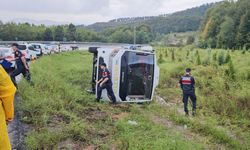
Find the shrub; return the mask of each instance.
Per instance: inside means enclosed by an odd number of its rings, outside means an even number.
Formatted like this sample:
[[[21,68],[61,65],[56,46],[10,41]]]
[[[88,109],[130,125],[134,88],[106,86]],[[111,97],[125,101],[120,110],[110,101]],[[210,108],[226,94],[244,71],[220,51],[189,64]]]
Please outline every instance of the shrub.
[[[199,51],[197,50],[196,49],[195,56],[198,56],[199,55]]]
[[[250,72],[247,72],[246,77],[247,80],[250,80]]]
[[[225,70],[225,74],[232,79],[235,80],[235,71],[234,66],[231,60],[228,65],[228,69]]]
[[[197,61],[196,59],[197,65],[201,65],[201,61],[199,53],[197,53]]]
[[[224,52],[223,51],[219,54],[218,59],[218,63],[219,65],[223,65],[225,63]]]
[[[225,63],[229,63],[231,60],[231,56],[229,50],[225,59]]]
[[[190,54],[190,51],[188,49],[187,52],[186,57],[188,58]]]
[[[202,63],[205,67],[206,66],[210,65],[210,58],[208,56],[207,59],[206,57]]]
[[[243,49],[242,54],[245,54],[246,52],[246,50],[244,50]]]
[[[196,41],[195,40],[194,36],[188,36],[186,43],[188,45],[192,44]]]
[[[171,56],[173,62],[174,60],[175,62],[175,50],[173,48],[171,52],[172,52],[172,56],[171,54],[172,58]]]
[[[165,53],[165,57],[168,57],[168,50],[166,48]]]
[[[213,61],[217,61],[217,53],[216,51],[213,55]]]
[[[159,65],[160,64],[164,62],[162,53],[160,53],[158,61]]]

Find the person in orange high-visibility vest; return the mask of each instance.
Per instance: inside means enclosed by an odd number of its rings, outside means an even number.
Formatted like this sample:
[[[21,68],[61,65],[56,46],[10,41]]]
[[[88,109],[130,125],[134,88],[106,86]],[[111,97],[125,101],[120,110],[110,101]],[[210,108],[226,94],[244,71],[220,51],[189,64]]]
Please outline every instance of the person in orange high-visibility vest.
[[[16,89],[10,78],[1,65],[0,66],[0,150],[11,150],[11,146],[10,141],[8,135],[7,124],[11,122],[13,120],[14,116],[14,98],[16,90]]]

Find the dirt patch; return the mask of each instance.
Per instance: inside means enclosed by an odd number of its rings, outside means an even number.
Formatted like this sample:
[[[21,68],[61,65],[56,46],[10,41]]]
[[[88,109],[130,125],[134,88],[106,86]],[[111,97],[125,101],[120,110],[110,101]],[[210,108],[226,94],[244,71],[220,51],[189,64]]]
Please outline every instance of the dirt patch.
[[[58,149],[61,150],[81,150],[79,149],[85,150],[86,148],[81,142],[73,141],[72,139],[68,139],[64,141],[63,141],[58,144]],[[93,149],[89,149],[87,150],[91,150]]]
[[[107,139],[110,134],[109,132],[104,129],[98,130],[92,127],[91,127],[87,129],[87,133],[89,136],[87,137],[92,138],[97,138],[97,137],[103,140],[103,141]]]
[[[68,124],[70,123],[70,117],[61,115],[56,114],[58,115],[54,115],[51,117],[50,118],[48,122],[48,126],[51,127],[57,127],[55,126],[59,125],[63,123]]]
[[[107,113],[103,111],[99,108],[89,108],[84,110],[84,115],[86,119],[90,122],[103,121],[105,121],[107,119],[108,115]]]
[[[156,96],[156,102],[160,104],[161,106],[165,106],[170,107],[176,105],[176,103],[172,102],[166,102],[162,97],[158,96]]]
[[[91,127],[87,129],[87,134],[88,136],[86,140],[89,141],[93,141],[93,139],[96,139],[97,140],[99,144],[91,145],[93,144],[89,145],[85,145],[85,148],[84,146],[83,150],[87,149],[92,150],[97,150],[101,149],[100,146],[101,145],[106,144],[109,140],[111,136],[110,132],[105,129],[107,128],[103,129],[97,129],[93,127]],[[91,142],[87,142],[88,144],[93,143]],[[112,132],[114,132],[113,130]]]
[[[96,150],[97,149],[94,145],[90,145],[88,146],[87,146],[83,149],[88,150]]]
[[[123,112],[130,112],[131,105],[130,107],[130,105],[132,104],[115,104],[117,105],[112,105],[113,107],[118,109]]]
[[[121,112],[123,113],[116,114],[112,116],[112,120],[115,121],[119,120],[128,116],[129,114],[126,112]]]
[[[167,128],[169,128],[177,131],[183,134],[185,138],[189,140],[193,140],[195,136],[197,136],[196,134],[191,132],[187,130],[188,127],[186,125],[182,126],[174,124],[171,120],[167,119],[164,118],[164,119],[157,116],[153,116],[152,119],[152,120],[154,123],[163,125]]]
[[[222,145],[213,143],[212,145],[208,143],[207,144],[208,137],[204,137],[189,130],[187,125],[182,126],[174,124],[171,120],[167,119],[164,118],[164,119],[157,116],[153,116],[152,119],[152,121],[156,124],[164,125],[164,126],[172,131],[179,133],[186,139],[189,141],[199,141],[199,142],[204,144],[205,147],[203,148],[208,149],[222,149],[220,150],[227,149]],[[204,142],[205,140],[205,144]]]

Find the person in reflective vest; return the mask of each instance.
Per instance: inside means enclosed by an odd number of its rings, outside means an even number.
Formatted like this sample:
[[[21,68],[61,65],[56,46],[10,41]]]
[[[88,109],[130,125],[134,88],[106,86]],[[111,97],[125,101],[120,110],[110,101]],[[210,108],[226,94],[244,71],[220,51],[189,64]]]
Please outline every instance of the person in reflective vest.
[[[100,67],[102,70],[101,74],[101,78],[98,82],[97,80],[98,87],[97,92],[97,101],[99,102],[101,98],[103,88],[104,89],[108,90],[107,91],[108,96],[111,100],[114,105],[116,102],[116,98],[113,91],[112,87],[112,83],[110,73],[105,63],[102,63],[100,66]]]
[[[192,102],[192,115],[195,116],[196,112],[196,102],[195,85],[195,81],[194,77],[191,76],[191,69],[189,68],[186,69],[186,74],[180,78],[179,83],[181,88],[183,92],[183,96],[184,110],[187,116],[188,114],[189,116],[188,103],[188,99],[190,98]]]
[[[11,150],[10,140],[9,139],[8,135],[7,124],[11,122],[13,120],[14,116],[14,98],[16,90],[16,89],[10,78],[2,66],[0,64],[0,150]]]

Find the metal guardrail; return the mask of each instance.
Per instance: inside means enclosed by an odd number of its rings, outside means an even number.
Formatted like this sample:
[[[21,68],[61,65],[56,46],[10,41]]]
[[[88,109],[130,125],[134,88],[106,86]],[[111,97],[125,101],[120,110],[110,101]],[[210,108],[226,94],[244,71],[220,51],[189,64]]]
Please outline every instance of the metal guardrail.
[[[59,41],[0,41],[0,44],[4,44],[4,45],[8,44],[17,43],[35,43],[50,44],[78,44],[83,45],[81,44],[86,45],[130,45],[132,44],[122,43],[111,43],[95,42],[77,42],[73,41],[69,42]]]
[[[94,42],[76,42],[72,41],[74,42],[53,41],[0,41],[0,45],[10,46],[13,43],[33,43],[50,44],[55,44],[59,45],[59,44],[63,46],[70,46],[75,47],[75,46],[79,48],[80,49],[88,49],[90,47],[109,47],[114,48],[124,46],[129,46],[133,44],[121,43],[110,43]],[[143,44],[139,44],[142,46],[147,46],[149,45]]]

